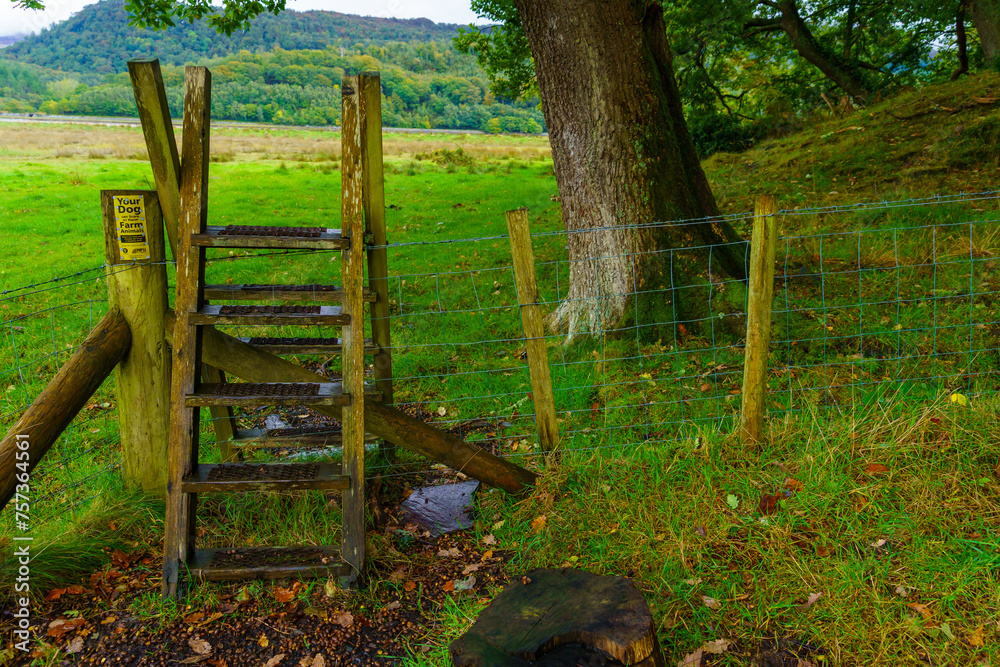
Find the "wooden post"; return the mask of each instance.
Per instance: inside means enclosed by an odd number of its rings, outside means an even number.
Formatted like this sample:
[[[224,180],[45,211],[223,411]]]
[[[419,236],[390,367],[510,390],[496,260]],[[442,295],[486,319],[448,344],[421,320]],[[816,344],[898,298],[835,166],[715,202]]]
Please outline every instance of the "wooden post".
[[[513,260],[513,266],[525,340],[533,398],[540,444],[544,451],[551,452],[557,449],[559,438],[547,349],[544,336],[543,315],[538,294],[533,252],[530,235],[527,209],[522,208],[506,212],[506,218]]]
[[[752,234],[747,313],[747,329],[745,347],[745,359],[740,428],[741,438],[746,445],[755,445],[763,440],[767,363],[769,352],[775,252],[777,233],[776,204],[773,196],[760,196],[756,202]]]
[[[0,442],[0,510],[4,507],[16,490],[22,470],[17,467],[17,453],[24,447],[20,443],[27,442],[27,469],[30,473],[60,435],[129,350],[131,335],[125,318],[118,310],[110,310],[94,328],[79,348],[63,366]],[[29,477],[28,486],[37,493],[37,487],[31,485]]]
[[[369,286],[377,297],[371,305],[372,339],[378,350],[373,357],[375,387],[382,393],[382,405],[391,405],[393,401],[392,368],[388,273],[386,220],[384,197],[384,178],[382,152],[382,130],[380,77],[378,73],[366,72],[359,76],[361,91],[361,139],[363,179],[362,189],[366,233],[372,233],[374,249],[368,250]],[[390,461],[395,455],[395,444],[383,440],[382,452]]]
[[[370,401],[365,407],[365,431],[395,443],[400,446],[509,493],[518,494],[530,491],[537,478],[536,474],[412,417],[394,408]],[[203,327],[203,361],[249,382],[328,382],[327,378],[210,327]],[[313,406],[313,410],[339,420],[343,417],[340,406]],[[172,342],[175,319],[173,311],[167,311],[167,338]]]
[[[344,76],[342,82],[342,195],[342,237],[351,239],[351,246],[342,253],[343,314],[350,317],[350,323],[342,328],[342,361],[343,391],[351,396],[351,403],[342,409],[342,473],[350,477],[350,488],[342,492],[343,531],[342,536],[342,558],[352,566],[352,573],[344,577],[344,585],[352,585],[361,574],[365,558],[364,487],[364,421],[365,417],[364,368],[363,273],[365,260],[363,204],[361,96],[359,76]]]
[[[109,302],[111,309],[118,309],[126,319],[132,336],[131,349],[116,369],[115,375],[125,482],[149,495],[162,496],[166,490],[167,476],[166,465],[169,424],[170,357],[165,337],[164,317],[168,304],[163,224],[156,191],[136,190],[102,190],[101,194]]]
[[[194,247],[191,242],[191,234],[204,232],[207,215],[207,193],[210,140],[211,76],[207,68],[188,66],[185,71],[185,92],[183,150],[184,159],[180,185],[180,213],[178,235],[176,309],[177,322],[174,327],[167,499],[162,590],[164,598],[177,598],[181,563],[188,563],[193,552],[197,495],[182,492],[182,479],[192,471],[198,460],[199,408],[186,406],[184,397],[194,392],[196,376],[200,369],[201,328],[188,325],[189,316],[201,309],[204,283],[204,247]]]
[[[152,170],[172,257],[177,257],[177,233],[179,210],[179,195],[180,165],[174,132],[159,63],[157,59],[136,59],[127,63]]]

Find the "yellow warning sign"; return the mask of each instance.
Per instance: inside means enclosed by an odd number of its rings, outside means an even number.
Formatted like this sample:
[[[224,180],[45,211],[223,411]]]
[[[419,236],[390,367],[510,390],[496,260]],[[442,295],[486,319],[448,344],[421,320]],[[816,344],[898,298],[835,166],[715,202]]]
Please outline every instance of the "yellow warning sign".
[[[149,249],[146,231],[146,225],[144,203],[143,196],[113,196],[114,212],[119,242],[119,252],[121,261],[149,259]]]

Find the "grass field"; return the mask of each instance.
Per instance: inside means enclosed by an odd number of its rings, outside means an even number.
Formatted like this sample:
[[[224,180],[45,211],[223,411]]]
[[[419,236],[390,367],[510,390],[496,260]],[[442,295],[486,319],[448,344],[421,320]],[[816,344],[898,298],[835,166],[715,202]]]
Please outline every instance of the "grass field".
[[[687,296],[704,307],[699,319],[667,332],[648,321],[565,347],[553,336],[548,347],[566,455],[548,469],[536,452],[508,242],[502,213],[523,205],[530,209],[542,300],[554,306],[564,294],[568,272],[548,144],[537,138],[412,135],[386,136],[390,244],[390,265],[397,400],[431,413],[442,428],[481,418],[507,426],[467,436],[545,474],[526,500],[482,493],[475,542],[489,535],[514,555],[509,571],[566,565],[632,576],[646,595],[671,666],[714,640],[729,640],[727,651],[702,656],[704,665],[759,665],[768,646],[801,656],[802,665],[989,665],[1000,661],[1000,445],[997,441],[1000,201],[994,194],[948,200],[934,195],[995,190],[1000,176],[994,148],[1000,119],[996,106],[977,104],[1000,88],[997,77],[982,76],[889,101],[845,118],[818,116],[801,132],[736,155],[715,155],[705,165],[724,213],[748,211],[757,193],[776,192],[784,214],[778,253],[767,444],[748,452],[731,435],[740,400],[742,286],[704,273]],[[0,135],[0,214],[11,250],[0,260],[0,424],[10,424],[107,308],[101,269],[24,291],[15,289],[102,265],[98,190],[151,186],[137,129],[19,126]],[[69,583],[108,563],[107,547],[160,549],[163,505],[145,501],[135,513],[123,509],[135,502],[104,469],[115,462],[113,393],[110,384],[60,448],[65,465],[53,464],[46,478],[80,500],[99,495],[76,513],[59,516],[56,497],[36,539],[51,545],[36,574],[45,587]],[[216,162],[211,165],[210,219],[213,223],[254,222],[339,226],[338,135],[285,129],[273,132],[221,130],[214,135]],[[209,499],[205,540],[217,545],[325,539],[335,534],[338,518],[322,495]],[[208,269],[210,282],[329,282],[340,268],[323,256],[218,256]],[[491,593],[483,588],[428,610],[439,622],[406,660],[413,664],[448,665],[446,643],[470,624]],[[352,605],[386,604],[405,592],[389,574],[409,557],[389,532],[371,535],[374,582]],[[428,471],[425,463],[408,457],[392,472],[374,455],[369,466],[398,492]],[[155,604],[150,594],[127,602],[129,610],[168,625],[189,611]],[[189,601],[194,608],[215,609],[226,587],[205,585]],[[10,522],[4,515],[0,549],[9,554]],[[268,585],[254,584],[250,592],[266,597]],[[851,203],[896,202],[852,209]]]

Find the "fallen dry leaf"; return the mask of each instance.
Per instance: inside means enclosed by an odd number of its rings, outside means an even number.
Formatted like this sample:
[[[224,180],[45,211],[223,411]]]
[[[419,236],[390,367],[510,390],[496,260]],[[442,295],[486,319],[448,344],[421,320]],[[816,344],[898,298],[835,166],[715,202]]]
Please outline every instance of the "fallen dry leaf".
[[[700,667],[702,658],[704,652],[704,648],[699,648],[694,652],[687,655],[680,661],[677,663],[677,667]]]
[[[263,648],[267,648],[269,645],[269,641],[266,635],[262,634],[256,643]]]
[[[889,472],[889,468],[881,464],[874,463],[867,466],[865,473],[869,475],[875,475],[887,473]]]
[[[462,573],[464,576],[468,575],[473,572],[479,571],[481,564],[477,563],[468,565],[464,568]]]
[[[57,589],[52,589],[43,600],[48,602],[57,600],[66,592],[66,588],[55,588]]]
[[[721,605],[718,600],[708,596],[702,596],[703,601],[705,605],[711,609],[721,609]]]
[[[491,550],[487,550],[483,555],[481,560],[485,562],[486,561],[493,557],[493,551]]]
[[[702,393],[706,392],[710,390],[711,386],[709,383],[703,383],[699,388]]]
[[[101,621],[101,625],[106,625],[114,622],[117,620],[117,616],[111,615]]]
[[[76,636],[66,647],[65,650],[67,653],[72,654],[78,653],[83,650],[84,639],[80,636]]]
[[[799,492],[804,491],[805,487],[803,483],[791,477],[787,477],[785,480],[784,487],[789,490],[795,492]]]
[[[531,521],[531,526],[534,532],[537,533],[541,531],[544,527],[548,518],[545,514],[541,514]]]
[[[454,580],[448,580],[443,586],[443,590],[446,592],[453,592],[454,590],[454,584],[455,584]]]
[[[340,625],[343,627],[350,627],[354,621],[353,615],[347,611],[341,612],[332,612],[329,617],[330,622]]]
[[[796,605],[796,609],[800,611],[805,611],[812,607],[821,596],[822,598],[822,593],[811,593],[807,599],[806,603],[800,605]]]
[[[981,648],[985,646],[985,643],[983,633],[983,624],[980,624],[968,637],[967,642],[968,640],[969,645],[975,648]]]
[[[197,655],[206,655],[212,652],[212,647],[209,642],[196,636],[188,640],[188,645]]]
[[[287,603],[294,599],[295,595],[292,590],[280,587],[275,587],[273,593],[275,600],[279,603]]]
[[[818,557],[824,558],[830,555],[830,549],[828,545],[817,545],[816,549],[816,553]]]
[[[710,653],[715,654],[719,654],[724,652],[729,649],[730,641],[726,639],[720,639],[707,642],[703,646],[703,648]]]
[[[85,590],[82,586],[78,585],[74,585],[66,588],[66,593],[70,595],[78,595],[83,594]],[[108,576],[112,579],[112,574],[119,575],[120,577],[120,573],[109,571]]]
[[[69,619],[59,618],[51,622],[48,627],[47,635],[52,637],[59,638],[83,625],[86,621],[82,618]]]
[[[931,621],[932,613],[927,605],[915,602],[910,602],[907,606],[910,610],[920,615],[925,622]]]
[[[416,587],[416,583],[412,581],[407,581],[404,585],[404,590],[408,592],[414,591]]]
[[[701,578],[689,578],[684,581],[684,583],[690,586],[695,586],[701,583],[704,580]]]
[[[283,661],[285,657],[285,653],[281,653],[274,656],[264,663],[264,667],[274,667]]]
[[[490,546],[496,545],[497,541],[495,537],[491,534],[487,534],[487,535],[483,537],[482,541],[485,545]]]
[[[398,601],[393,601],[386,605],[385,609],[390,611],[392,610],[399,609],[401,606],[401,602],[397,600]]]
[[[476,578],[473,574],[464,579],[459,579],[454,581],[454,590],[457,592],[466,590],[470,590],[474,588],[476,582]]]
[[[763,493],[758,505],[758,511],[764,516],[775,514],[780,508],[778,502],[781,497],[781,491],[774,494]]]
[[[447,550],[443,549],[439,550],[437,554],[438,557],[448,557],[457,558],[462,556],[461,551],[457,548],[453,547]]]
[[[189,625],[198,623],[204,616],[204,612],[196,612],[191,614],[184,618],[184,623]]]

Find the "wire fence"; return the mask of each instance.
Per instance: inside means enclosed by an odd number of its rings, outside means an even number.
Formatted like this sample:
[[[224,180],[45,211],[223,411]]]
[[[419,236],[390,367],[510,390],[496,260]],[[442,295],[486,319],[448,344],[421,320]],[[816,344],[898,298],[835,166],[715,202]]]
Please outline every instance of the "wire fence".
[[[863,414],[903,414],[959,392],[970,399],[1000,387],[1000,193],[993,191],[921,199],[782,211],[775,274],[767,402],[772,427],[798,420],[856,419]],[[705,435],[734,432],[740,406],[746,320],[746,284],[717,270],[719,248],[688,241],[598,254],[582,252],[588,236],[659,230],[677,240],[706,220],[684,220],[569,232],[533,232],[540,304],[549,312],[580,312],[591,329],[568,344],[565,329],[546,336],[562,449],[576,451],[643,446],[689,446]],[[398,408],[494,453],[530,467],[541,466],[519,308],[506,234],[488,234],[475,238],[427,238],[388,244],[394,395]],[[105,267],[0,292],[0,383],[3,399],[0,423],[7,430],[107,309]],[[96,494],[121,485],[113,379],[109,379],[37,468],[33,479],[46,495],[35,504],[35,521],[52,521],[85,505]],[[334,282],[340,266],[315,253],[299,263],[297,253],[247,253],[211,259],[209,283]],[[260,408],[239,412],[240,427],[275,429],[306,427],[336,435],[337,421],[304,408]],[[368,474],[419,479],[429,463],[414,456],[390,463],[372,454]],[[282,460],[336,456],[336,447],[295,449],[279,447],[256,450],[246,456]],[[225,327],[231,336],[337,336],[325,327],[303,330]],[[298,362],[333,379],[339,371],[335,358],[298,354]],[[720,218],[745,235],[751,215],[741,214]],[[202,433],[211,434],[210,418],[204,410]],[[218,449],[204,442],[202,450],[209,459]],[[747,243],[732,244],[742,254]]]

